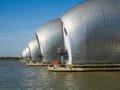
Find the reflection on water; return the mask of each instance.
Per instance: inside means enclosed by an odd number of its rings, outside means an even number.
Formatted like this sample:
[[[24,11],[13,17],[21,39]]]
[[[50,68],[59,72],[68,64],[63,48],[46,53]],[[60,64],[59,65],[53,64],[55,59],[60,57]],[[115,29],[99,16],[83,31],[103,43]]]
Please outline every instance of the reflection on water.
[[[22,62],[16,61],[0,61],[0,90],[119,90],[120,88],[120,84],[119,86],[120,80],[120,72],[48,72],[46,68],[47,67],[28,67],[21,63]]]

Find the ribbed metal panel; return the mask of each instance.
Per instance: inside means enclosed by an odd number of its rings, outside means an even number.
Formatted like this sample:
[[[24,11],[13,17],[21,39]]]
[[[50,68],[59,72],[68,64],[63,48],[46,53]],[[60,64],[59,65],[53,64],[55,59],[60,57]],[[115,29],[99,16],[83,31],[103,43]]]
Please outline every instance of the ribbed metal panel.
[[[22,58],[24,58],[24,52],[22,52]]]
[[[23,59],[26,59],[26,53],[24,48],[23,53]]]
[[[84,64],[97,64],[102,63],[100,64],[109,63],[120,63],[120,0],[87,0],[87,1],[78,5],[70,10],[60,18],[62,19],[64,26],[64,35],[66,43],[65,46],[67,49],[69,55],[69,59],[68,63],[71,64],[79,64],[77,63]],[[65,34],[65,30],[66,28],[66,32]]]
[[[26,47],[25,50],[26,56],[26,60],[29,60],[31,57],[30,51],[28,47]]]
[[[26,59],[26,54],[24,49],[22,53],[22,58],[25,59]]]
[[[25,51],[24,49],[24,54],[23,59],[27,59],[27,56]]]
[[[61,41],[63,40],[62,35],[62,30],[63,26],[62,25],[62,21],[59,19],[54,19],[56,20],[52,20],[47,23],[43,25],[37,30],[36,35],[40,44],[41,49],[41,53],[43,56],[43,61],[45,62],[49,62],[55,60],[60,60],[60,56],[57,52],[58,48],[60,48],[60,46],[61,46],[63,42]]]
[[[22,53],[22,57],[24,60],[26,56],[25,55],[25,51],[23,51]]]
[[[29,43],[28,44],[29,49],[31,54],[31,60],[34,61],[40,61],[40,59],[39,55],[40,55],[38,42],[37,41],[35,38],[34,40]]]

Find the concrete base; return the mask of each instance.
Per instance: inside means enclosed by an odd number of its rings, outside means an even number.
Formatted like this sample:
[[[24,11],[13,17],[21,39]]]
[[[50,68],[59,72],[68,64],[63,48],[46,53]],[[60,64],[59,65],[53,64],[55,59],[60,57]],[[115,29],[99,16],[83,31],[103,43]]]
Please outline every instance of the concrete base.
[[[48,71],[59,72],[83,72],[87,71],[85,72],[96,71],[120,71],[120,64],[88,64],[84,65],[54,65],[56,66],[52,65],[49,65],[48,67]]]
[[[48,66],[48,64],[41,62],[36,62],[30,61],[25,63],[27,64],[25,65],[30,66]]]
[[[26,63],[27,61],[23,59],[19,60],[23,63]]]

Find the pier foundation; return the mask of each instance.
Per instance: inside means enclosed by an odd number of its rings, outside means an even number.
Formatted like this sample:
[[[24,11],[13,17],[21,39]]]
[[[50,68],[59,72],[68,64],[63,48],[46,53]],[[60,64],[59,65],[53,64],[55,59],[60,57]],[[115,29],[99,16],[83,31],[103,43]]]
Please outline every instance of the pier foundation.
[[[120,71],[120,64],[93,64],[79,65],[61,65],[59,64],[55,66],[53,65],[48,65],[48,71],[59,72],[84,72],[97,71]]]
[[[48,66],[48,64],[46,63],[35,61],[37,62],[30,61],[25,63],[27,64],[25,65],[30,66]]]

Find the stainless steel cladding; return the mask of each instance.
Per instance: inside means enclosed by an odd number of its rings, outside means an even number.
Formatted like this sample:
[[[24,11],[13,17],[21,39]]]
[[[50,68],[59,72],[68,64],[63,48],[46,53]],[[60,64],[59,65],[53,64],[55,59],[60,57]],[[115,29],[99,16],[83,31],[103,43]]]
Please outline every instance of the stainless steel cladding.
[[[36,36],[40,45],[41,49],[41,53],[43,56],[43,62],[49,62],[55,60],[60,60],[60,56],[57,52],[59,47],[63,44],[62,39],[63,41],[62,35],[62,31],[63,25],[61,20],[59,19],[54,19],[56,20],[52,20],[45,24],[40,27],[36,33]]]
[[[28,47],[26,47],[25,50],[26,56],[26,60],[30,60],[31,56],[30,51]]]
[[[25,59],[26,59],[26,56],[25,49],[22,53],[22,58]]]
[[[88,0],[78,5],[70,10],[60,18],[62,19],[64,26],[64,30],[65,46],[68,52],[68,64],[107,64],[113,64],[120,63],[120,0]]]
[[[37,41],[35,38],[33,41],[31,41],[28,45],[31,55],[31,60],[36,61],[40,61],[40,59],[39,55],[40,55],[38,42]]]

